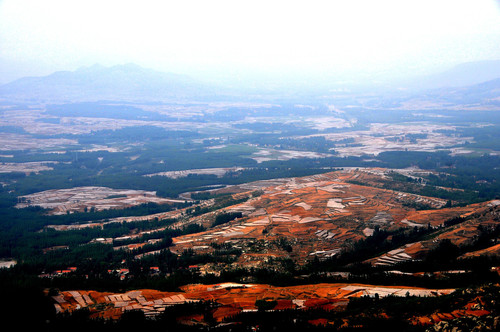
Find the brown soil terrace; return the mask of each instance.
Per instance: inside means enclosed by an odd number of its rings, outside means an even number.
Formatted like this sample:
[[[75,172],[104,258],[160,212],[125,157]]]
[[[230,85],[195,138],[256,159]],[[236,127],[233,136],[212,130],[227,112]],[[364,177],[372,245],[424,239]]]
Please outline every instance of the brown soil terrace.
[[[285,256],[302,263],[313,256],[322,258],[334,255],[347,244],[370,236],[376,227],[387,229],[422,227],[438,227],[451,217],[479,215],[496,205],[495,201],[454,208],[440,208],[446,204],[444,200],[373,187],[349,183],[350,179],[368,183],[378,181],[385,176],[387,169],[351,169],[341,171],[299,178],[287,179],[266,188],[262,196],[250,199],[244,203],[226,208],[225,212],[242,212],[243,217],[227,224],[211,228],[204,232],[182,236],[174,239],[173,251],[180,252],[185,249],[204,250],[212,243],[230,243],[245,249],[248,244],[259,240],[270,241],[285,237],[293,246],[293,252],[287,253],[269,247],[263,251],[253,251],[245,250],[238,263],[254,265],[254,260],[250,258],[257,253],[281,257]],[[486,226],[494,222],[492,216],[480,218],[474,218],[442,234],[436,239],[422,243],[412,243],[387,255],[396,257],[373,262],[373,264],[391,264],[398,261],[418,258],[422,254],[436,246],[437,241],[448,238],[458,245],[471,241],[478,233],[477,228],[479,224]],[[404,202],[421,202],[437,208],[433,210],[416,210],[405,205]],[[209,227],[215,213],[191,220]]]
[[[268,258],[277,257],[289,258],[300,264],[316,256],[321,259],[333,256],[354,242],[372,235],[376,227],[387,230],[401,228],[428,227],[439,228],[446,220],[460,216],[468,219],[464,222],[445,229],[437,235],[427,240],[408,244],[368,261],[374,265],[390,265],[407,260],[419,259],[438,245],[440,240],[447,239],[458,245],[467,244],[478,235],[477,226],[491,227],[497,224],[500,206],[499,200],[469,205],[463,207],[443,208],[446,202],[441,199],[416,195],[388,189],[379,188],[382,181],[390,180],[387,174],[393,170],[378,168],[348,168],[339,171],[298,178],[264,180],[215,190],[215,193],[231,193],[234,199],[251,197],[245,202],[198,216],[192,217],[183,209],[146,216],[123,217],[86,224],[60,225],[46,226],[58,230],[81,229],[87,227],[102,227],[105,223],[174,218],[180,220],[169,227],[182,227],[195,223],[205,226],[207,231],[174,238],[170,251],[181,254],[183,250],[192,249],[198,254],[211,253],[214,249],[211,244],[228,244],[243,250],[235,264],[253,268],[265,264]],[[82,198],[101,190],[103,196],[119,193],[103,188],[88,187],[89,191],[79,192],[78,188],[66,193],[66,201],[78,199],[79,209],[84,206]],[[241,212],[243,217],[223,225],[211,227],[216,215],[224,212]],[[129,204],[130,200],[155,198],[141,193],[134,198],[129,190],[123,197],[111,198]],[[284,238],[292,247],[292,251],[288,252],[272,243]],[[132,233],[123,237],[129,239],[138,238],[146,233],[162,230],[163,227],[154,230]],[[410,203],[421,203],[436,208],[429,210],[415,210]],[[407,175],[418,175],[421,170],[405,169],[397,172]],[[147,243],[136,243],[126,247],[115,246],[116,250],[122,249],[131,250]],[[201,202],[200,207],[214,205],[214,199]],[[94,239],[93,242],[113,243],[115,239]],[[250,197],[255,190],[264,191],[262,196]],[[492,252],[497,252],[499,248],[491,248]]]
[[[250,284],[224,283],[223,284],[205,285],[197,284],[182,286],[180,292],[163,292],[152,290],[136,290],[121,294],[89,291],[64,291],[53,297],[57,312],[72,311],[82,308],[87,308],[93,313],[93,317],[100,317],[118,319],[126,310],[142,310],[146,316],[155,316],[164,311],[166,307],[189,302],[204,301],[215,301],[219,306],[214,313],[214,318],[220,322],[225,318],[241,312],[258,310],[255,304],[256,300],[274,300],[278,302],[273,310],[320,308],[328,310],[342,310],[347,304],[350,297],[373,296],[377,294],[381,297],[390,296],[406,296],[406,294],[417,296],[437,296],[451,293],[455,289],[428,289],[412,287],[396,286],[391,287],[356,284],[324,284],[304,285],[288,287],[278,287],[261,284]]]

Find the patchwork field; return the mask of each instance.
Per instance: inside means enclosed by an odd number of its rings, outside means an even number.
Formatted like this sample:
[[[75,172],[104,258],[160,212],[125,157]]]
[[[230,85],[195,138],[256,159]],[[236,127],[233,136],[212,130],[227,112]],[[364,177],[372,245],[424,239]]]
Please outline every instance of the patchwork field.
[[[178,203],[184,201],[161,198],[157,196],[155,192],[151,191],[120,189],[114,189],[103,187],[90,187],[78,187],[67,189],[54,189],[18,197],[19,203],[14,207],[19,208],[24,208],[30,206],[37,206],[50,210],[49,214],[62,214],[85,211],[93,209],[97,211],[112,209],[124,208],[152,202],[159,204]]]
[[[466,142],[473,142],[473,137],[464,137],[456,135],[443,134],[443,131],[451,132],[456,131],[456,127],[449,125],[444,125],[413,123],[398,124],[372,123],[369,130],[359,131],[352,131],[344,133],[332,134],[318,134],[313,136],[321,136],[335,143],[334,151],[340,156],[344,157],[348,156],[377,155],[383,152],[392,151],[423,151],[432,152],[460,145]],[[455,148],[455,153],[469,153],[463,148]],[[351,143],[344,143],[347,139]]]
[[[245,169],[240,167],[233,167],[229,168],[216,168],[200,169],[196,169],[176,171],[162,172],[144,175],[149,177],[154,176],[163,176],[168,177],[174,179],[185,177],[191,174],[200,175],[216,175],[217,177],[221,177],[231,172],[233,173],[241,171]]]
[[[449,240],[456,245],[468,245],[478,237],[481,228],[490,229],[497,224],[499,202],[494,201],[458,207],[445,208],[446,200],[375,187],[393,171],[379,168],[356,169],[347,168],[340,171],[299,178],[281,179],[262,181],[212,190],[213,194],[235,192],[227,197],[244,202],[192,216],[190,211],[211,208],[215,203],[214,199],[203,201],[197,206],[152,215],[113,218],[108,220],[98,220],[84,224],[52,225],[45,226],[61,231],[83,229],[87,227],[101,227],[105,224],[177,218],[168,228],[173,229],[194,225],[204,226],[204,231],[174,237],[169,250],[178,255],[190,249],[197,254],[213,254],[219,246],[235,248],[242,251],[233,266],[252,267],[268,266],[269,259],[278,258],[292,259],[295,263],[304,264],[315,257],[323,260],[338,255],[359,241],[370,238],[378,231],[388,231],[426,229],[434,234],[427,239],[407,243],[399,248],[394,248],[380,256],[369,259],[367,263],[377,266],[390,266],[401,262],[418,260],[437,247],[442,240]],[[166,203],[175,201],[156,197],[153,192],[112,190],[108,188],[89,187],[44,192],[20,198],[19,208],[30,205],[36,205],[52,209],[53,213],[82,210],[83,206],[101,209],[151,202]],[[133,242],[125,246],[115,244],[115,250],[123,249],[132,250],[162,239],[162,232],[166,227],[144,231],[136,231],[124,237],[106,239],[107,243],[119,242],[126,239]],[[212,225],[217,216],[234,213],[242,216],[221,225]],[[208,264],[201,269],[206,273],[218,273],[220,266]],[[416,170],[395,170],[409,176],[416,176],[424,171]],[[446,221],[455,219],[461,220],[458,224],[442,229]],[[136,258],[158,253],[156,248],[149,252],[144,252]],[[417,210],[412,207],[417,203],[429,208]],[[136,242],[147,234],[148,242]],[[261,191],[260,196],[252,194]],[[159,237],[154,237],[156,231]]]
[[[167,307],[178,304],[191,303],[203,301],[213,301],[219,304],[213,315],[217,322],[222,322],[223,320],[242,312],[258,311],[256,303],[260,300],[277,301],[271,310],[299,309],[313,309],[340,310],[346,307],[351,297],[371,296],[369,297],[406,296],[418,296],[422,297],[439,296],[452,293],[455,289],[429,289],[410,287],[388,287],[357,284],[321,284],[286,287],[278,287],[261,284],[248,284],[224,283],[209,285],[190,285],[182,286],[179,292],[163,292],[152,290],[136,290],[125,293],[106,293],[91,291],[64,291],[52,297],[57,312],[72,311],[81,308],[89,308],[95,317],[118,318],[126,311],[137,310],[143,311],[146,316],[156,316],[164,312]],[[180,319],[189,322],[189,317],[176,317]]]
[[[174,250],[178,252],[190,248],[206,248],[211,242],[228,243],[245,248],[238,263],[245,264],[258,264],[253,255],[259,253],[281,257],[285,256],[301,262],[313,256],[328,257],[336,254],[348,243],[363,239],[373,234],[375,228],[388,229],[440,226],[445,220],[488,208],[488,203],[449,209],[442,209],[446,202],[439,199],[349,183],[350,180],[365,181],[369,178],[374,181],[388,171],[381,169],[367,169],[365,170],[349,170],[306,177],[284,180],[279,184],[265,188],[262,196],[250,199],[244,203],[226,208],[224,212],[241,212],[243,217],[227,224],[211,228],[205,232],[174,238]],[[290,252],[286,252],[269,244],[282,238],[287,240],[294,249]],[[403,204],[406,202],[422,202],[435,209],[417,211]],[[210,226],[211,216],[207,215],[192,220]],[[265,249],[254,251],[256,241],[266,241]],[[415,258],[415,252],[405,257],[409,259]]]
[[[36,174],[42,171],[48,171],[53,169],[53,167],[49,166],[58,162],[54,162],[49,161],[45,162],[37,162],[15,163],[0,163],[0,173],[11,173],[16,172],[29,174],[32,173]]]

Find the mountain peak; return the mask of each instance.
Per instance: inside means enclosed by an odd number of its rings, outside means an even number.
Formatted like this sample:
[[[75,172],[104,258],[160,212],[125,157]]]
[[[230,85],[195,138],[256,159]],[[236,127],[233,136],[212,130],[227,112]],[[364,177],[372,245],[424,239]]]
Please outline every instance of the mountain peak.
[[[458,64],[446,70],[432,74],[423,75],[408,79],[401,84],[407,88],[419,90],[426,90],[448,88],[468,87],[500,78],[500,60],[484,60],[480,61],[467,62]]]
[[[198,95],[207,88],[188,76],[162,72],[142,67],[134,63],[127,63],[108,67],[98,64],[79,68],[74,71],[60,71],[47,76],[32,78],[23,78],[7,84],[0,87],[0,95],[10,98],[31,100],[48,101],[69,100],[78,101],[114,100],[133,101],[156,101],[178,97]]]

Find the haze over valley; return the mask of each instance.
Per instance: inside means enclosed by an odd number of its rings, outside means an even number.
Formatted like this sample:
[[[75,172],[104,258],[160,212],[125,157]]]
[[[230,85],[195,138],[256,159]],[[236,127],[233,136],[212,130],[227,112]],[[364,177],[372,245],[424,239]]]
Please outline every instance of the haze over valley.
[[[320,2],[310,5],[282,2],[246,4],[218,1],[211,5],[196,1],[185,4],[119,3],[14,2],[0,1],[0,83],[0,296],[6,320],[47,331],[163,329],[169,331],[278,331],[286,330],[391,331],[487,331],[499,329],[500,261],[500,48],[499,3],[485,0],[474,6],[451,2],[402,5],[394,1],[342,5]]]

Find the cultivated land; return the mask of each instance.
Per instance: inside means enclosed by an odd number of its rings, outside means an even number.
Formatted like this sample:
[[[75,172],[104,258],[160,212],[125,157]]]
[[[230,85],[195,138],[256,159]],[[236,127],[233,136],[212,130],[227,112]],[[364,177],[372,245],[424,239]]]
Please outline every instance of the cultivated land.
[[[31,173],[38,173],[42,171],[48,171],[54,169],[50,165],[56,163],[49,161],[47,162],[37,162],[15,163],[0,163],[0,173],[12,173],[16,172],[25,173],[29,175]]]
[[[470,137],[457,136],[454,134],[443,134],[442,131],[456,132],[457,127],[448,125],[439,125],[428,123],[411,123],[397,124],[375,123],[370,126],[369,130],[359,131],[337,134],[325,134],[321,136],[335,143],[333,149],[341,156],[353,156],[372,155],[376,156],[383,152],[392,151],[423,151],[431,152],[442,149],[446,149],[458,145],[462,145],[466,142],[472,142],[474,138]],[[471,153],[464,148],[460,149],[456,149],[453,153]],[[347,139],[353,142],[346,144],[335,142],[340,142]]]
[[[244,191],[233,195],[232,199],[245,201],[236,205],[232,205],[193,217],[186,209],[147,216],[115,218],[110,220],[85,224],[46,226],[58,230],[72,230],[90,227],[102,227],[106,224],[158,219],[179,218],[170,228],[185,227],[194,223],[208,229],[202,232],[174,237],[170,251],[180,254],[184,251],[191,250],[198,254],[213,254],[218,246],[227,246],[240,249],[241,253],[232,265],[244,267],[266,267],[273,258],[288,258],[301,265],[314,257],[325,259],[339,254],[348,244],[368,238],[377,230],[392,231],[402,229],[411,230],[416,228],[435,230],[424,240],[408,243],[367,261],[374,266],[390,266],[401,262],[418,260],[431,250],[436,248],[441,240],[448,239],[457,246],[469,244],[478,237],[480,228],[490,229],[496,227],[499,204],[497,200],[460,207],[444,208],[446,200],[391,190],[378,188],[372,185],[387,179],[393,171],[378,168],[374,169],[350,169],[306,177],[265,181],[220,189],[221,192]],[[240,213],[241,217],[220,226],[212,226],[216,216],[225,213]],[[126,234],[127,240],[139,239],[146,234],[150,234],[148,242],[128,247],[133,248],[150,243],[156,231],[163,231],[164,227],[143,232]],[[203,273],[219,273],[228,266],[217,264],[209,264],[203,267]],[[443,229],[444,223],[452,218],[463,218],[460,224]],[[95,203],[77,199],[78,207],[91,206]],[[214,205],[215,200],[209,200],[200,205],[205,208]],[[412,206],[416,204],[427,206],[426,210],[415,210]],[[81,187],[59,192],[80,193]],[[251,197],[254,190],[261,190],[262,194],[257,197]],[[146,197],[133,192],[133,199]],[[120,198],[130,204],[130,198]],[[403,174],[411,170],[400,170]],[[150,254],[158,253],[155,248]],[[94,191],[100,188],[87,188]],[[107,240],[114,242],[117,238]],[[140,257],[149,254],[145,252]]]
[[[86,209],[100,211],[110,209],[121,209],[142,204],[153,203],[159,204],[180,203],[185,201],[167,199],[156,196],[156,192],[138,190],[118,189],[114,189],[103,187],[77,187],[69,189],[50,190],[18,197],[19,203],[14,207],[19,208],[25,208],[31,206],[36,206],[50,210],[48,214],[62,214],[87,211]]]
[[[141,310],[147,316],[157,316],[164,312],[166,308],[176,305],[210,300],[220,304],[212,315],[219,323],[239,313],[258,311],[256,304],[259,300],[276,301],[272,310],[302,309],[344,310],[350,299],[365,296],[376,296],[383,297],[392,296],[403,297],[407,296],[430,297],[440,296],[452,293],[455,289],[430,289],[406,287],[386,287],[358,284],[325,284],[305,285],[289,287],[278,287],[262,284],[250,284],[224,283],[210,285],[189,285],[181,287],[180,292],[162,292],[151,290],[137,290],[124,293],[104,293],[92,291],[65,291],[53,296],[57,312],[72,311],[81,308],[89,308],[95,317],[118,318],[126,311]],[[464,310],[453,313],[454,318],[476,313]],[[188,324],[193,317],[178,317]],[[488,313],[478,311],[477,314],[483,315]],[[198,318],[198,323],[203,322],[203,318]],[[434,320],[435,324],[443,318]],[[99,307],[107,309],[98,311]]]
[[[190,174],[199,175],[215,175],[220,178],[228,173],[233,173],[238,172],[244,170],[244,168],[236,167],[230,168],[218,168],[198,169],[184,170],[178,171],[162,172],[151,174],[144,175],[149,177],[154,176],[164,176],[175,179],[189,176]]]
[[[68,139],[46,138],[35,139],[29,135],[25,135],[5,133],[0,133],[0,150],[6,151],[19,150],[23,150],[40,149],[45,150],[60,151],[61,147],[74,146],[77,142],[74,140]]]
[[[300,140],[322,137],[331,142],[329,150],[339,156],[349,156],[376,155],[388,151],[434,151],[453,148],[455,153],[471,153],[475,152],[462,146],[466,143],[474,143],[474,138],[460,132],[467,127],[475,127],[486,123],[456,123],[455,119],[446,112],[421,113],[415,112],[402,117],[398,112],[395,117],[405,119],[397,123],[379,121],[365,125],[360,131],[360,122],[365,113],[355,113],[358,118],[332,105],[325,109],[314,105],[294,105],[290,111],[277,104],[239,103],[209,103],[201,105],[195,103],[174,106],[166,106],[136,105],[137,109],[146,114],[141,117],[114,114],[109,119],[105,112],[85,117],[85,112],[71,113],[71,104],[65,105],[58,111],[48,110],[41,106],[28,109],[4,110],[0,117],[0,126],[23,128],[24,133],[0,133],[1,150],[28,150],[39,149],[59,151],[63,148],[73,148],[79,143],[70,137],[72,135],[87,135],[104,130],[117,130],[145,126],[151,126],[169,131],[189,131],[211,136],[201,139],[194,139],[193,142],[211,141],[216,142],[227,140],[228,136],[255,134],[276,135],[278,140],[271,146],[280,147],[280,140],[291,137]],[[259,162],[270,160],[286,160],[305,157],[314,158],[329,156],[330,153],[279,148],[278,150],[261,147],[251,158]],[[122,151],[117,147],[110,147],[102,144],[88,147],[84,151]],[[291,135],[290,129],[300,132],[309,131],[307,135]],[[99,108],[101,104],[88,104],[87,109]],[[102,107],[119,107],[119,104],[109,103]],[[63,134],[69,138],[50,138],[48,137]],[[276,114],[273,114],[266,109],[274,109]],[[300,115],[292,115],[296,111]],[[432,119],[438,119],[437,123]]]
[[[199,255],[215,254],[220,247],[237,249],[240,253],[231,266],[249,268],[272,267],[274,259],[290,259],[301,266],[316,257],[322,260],[337,256],[355,243],[373,237],[375,232],[420,229],[427,231],[427,235],[416,241],[410,241],[365,261],[374,266],[394,266],[399,263],[417,261],[436,248],[442,241],[447,240],[458,246],[470,245],[479,237],[482,229],[494,229],[498,222],[500,201],[496,200],[459,207],[445,207],[446,200],[393,190],[377,188],[377,184],[390,180],[391,169],[368,168],[364,169],[351,169],[305,177],[264,181],[219,189],[220,192],[236,191],[240,193],[230,195],[231,199],[243,202],[194,216],[190,215],[196,206],[179,210],[146,216],[116,218],[82,224],[50,225],[46,227],[62,231],[99,227],[115,223],[176,219],[170,226],[139,232],[135,231],[115,238],[94,239],[90,242],[116,243],[114,250],[133,250],[161,240],[165,230],[180,228],[195,224],[204,227],[205,231],[174,237],[169,250],[179,255],[190,250]],[[85,202],[81,189],[87,189],[90,196],[101,190],[104,196],[112,194],[102,188],[75,188],[74,190],[56,191],[59,201],[62,193],[69,193],[64,202],[55,202],[59,208],[71,206],[67,201],[74,200],[79,208],[94,206],[94,201]],[[200,268],[201,273],[218,275],[229,266],[216,263],[209,263]],[[241,216],[222,225],[212,226],[217,215],[235,213]],[[130,196],[115,199],[131,204],[129,200],[152,198],[145,194],[132,191],[124,192]],[[159,253],[158,248],[136,255],[138,259]],[[216,206],[212,198],[200,204],[203,209]],[[398,172],[408,174],[421,174],[422,170],[398,170]],[[483,249],[484,252],[495,253],[498,247],[493,241],[491,249]],[[448,226],[447,221],[459,218],[459,223]],[[472,251],[462,257],[480,255],[477,251]],[[426,207],[426,209],[414,210],[415,204]],[[31,204],[41,204],[33,196]],[[43,193],[42,198],[48,201],[48,193]],[[148,241],[139,242],[147,234]],[[253,198],[256,189],[261,193]],[[119,244],[127,239],[128,245]]]
[[[366,94],[355,99],[350,94],[283,102],[262,97],[260,102],[181,101],[170,102],[87,102],[67,104],[32,103],[17,105],[6,101],[0,111],[1,262],[0,276],[9,289],[37,280],[51,310],[92,318],[128,319],[138,312],[148,318],[201,329],[261,325],[261,315],[283,327],[290,322],[303,322],[306,327],[323,325],[336,328],[358,329],[377,321],[384,325],[400,322],[399,330],[437,328],[465,322],[492,327],[499,314],[493,303],[498,299],[500,222],[499,182],[500,121],[494,111],[469,113],[468,109],[492,109],[493,104],[457,106],[414,99],[389,102]],[[280,322],[284,309],[289,317]]]
[[[373,176],[372,171],[383,173],[384,169],[350,171],[323,174],[304,178],[284,180],[279,186],[266,188],[263,195],[238,205],[225,208],[225,212],[241,212],[244,217],[225,225],[216,227],[200,234],[193,234],[174,239],[175,246],[171,249],[178,251],[189,248],[205,248],[213,241],[223,243],[228,242],[249,250],[240,257],[239,264],[259,265],[263,263],[262,256],[263,251],[270,256],[279,256],[283,254],[268,247],[270,242],[285,237],[293,246],[295,252],[285,255],[302,262],[310,256],[328,257],[334,255],[349,241],[356,241],[365,237],[365,233],[373,232],[376,226],[384,228],[413,227],[404,222],[409,221],[424,227],[429,223],[436,225],[440,223],[441,216],[429,214],[423,221],[414,211],[403,206],[404,201],[414,201],[424,203],[437,208],[445,205],[445,201],[421,196],[349,184],[350,180]],[[212,218],[208,215],[197,217],[195,221],[207,225]],[[262,239],[266,242],[261,249],[252,249]]]

